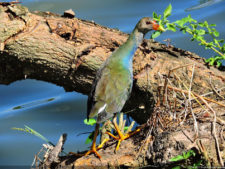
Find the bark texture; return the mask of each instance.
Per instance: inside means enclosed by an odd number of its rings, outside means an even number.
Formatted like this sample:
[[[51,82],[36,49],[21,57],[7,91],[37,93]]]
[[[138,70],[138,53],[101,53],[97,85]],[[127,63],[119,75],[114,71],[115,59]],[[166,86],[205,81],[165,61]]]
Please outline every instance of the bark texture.
[[[13,4],[9,5],[0,5],[0,83],[7,85],[17,80],[21,80],[27,78],[47,81],[63,87],[67,91],[74,91],[86,94],[90,92],[92,82],[96,72],[104,61],[109,57],[111,53],[127,40],[128,35],[117,30],[104,27],[92,22],[86,21],[76,18],[67,18],[47,12],[29,12],[27,8],[22,6]],[[148,40],[144,40],[135,55],[133,64],[134,74],[134,83],[131,96],[123,110],[125,112],[129,112],[132,117],[139,123],[145,123],[149,118],[154,109],[156,100],[162,100],[159,94],[159,87],[165,85],[165,78],[170,86],[179,87],[184,90],[188,90],[191,82],[191,91],[199,95],[210,93],[209,98],[218,100],[224,97],[224,90],[217,90],[224,87],[225,79],[224,67],[219,70],[213,67],[209,67],[204,64],[204,59],[192,53],[187,51]],[[180,153],[182,151],[177,151],[170,154],[168,149],[175,147],[175,150],[181,150],[177,145],[177,141],[170,141],[181,133],[176,130],[176,132],[163,132],[155,137],[154,145],[155,149],[149,149],[149,158],[154,162],[164,163],[168,162],[169,157]],[[130,153],[120,154],[127,158],[127,164],[134,160],[137,147]],[[180,97],[178,93],[174,98],[178,98],[181,108],[184,92]],[[112,166],[116,164],[121,165],[123,161],[120,156],[117,161],[113,161]],[[184,149],[188,149],[188,138],[182,144]],[[128,146],[132,142],[129,147],[136,145],[132,141],[128,140]],[[219,110],[221,117],[224,113],[224,107]],[[210,132],[208,128],[206,136],[209,136]],[[213,144],[205,143],[209,148]],[[101,164],[110,164],[105,161]],[[172,144],[165,144],[169,141]],[[125,145],[124,150],[128,150]],[[100,164],[96,162],[96,167]],[[141,158],[144,164],[144,158]],[[94,165],[93,161],[89,163]],[[164,145],[160,149],[160,145]],[[108,151],[112,152],[112,148]],[[181,139],[179,135],[178,139]],[[170,72],[174,73],[168,74]]]
[[[11,5],[7,6],[0,6],[0,16],[1,20],[0,33],[1,54],[0,55],[0,84],[9,84],[17,80],[28,78],[41,80],[53,83],[62,86],[67,91],[76,91],[85,94],[90,93],[91,84],[96,72],[109,55],[127,39],[128,35],[116,30],[104,27],[91,22],[81,20],[77,18],[64,18],[48,12],[36,12],[30,13],[27,8],[19,5]],[[154,100],[159,82],[158,77],[159,73],[164,76],[168,74],[168,70],[180,65],[195,63],[197,68],[195,76],[196,84],[202,84],[191,88],[195,91],[199,91],[199,86],[203,89],[211,88],[209,81],[209,75],[218,86],[223,86],[225,73],[214,68],[209,68],[204,64],[203,59],[196,55],[171,46],[169,48],[165,45],[145,40],[135,54],[133,67],[135,80],[132,95],[123,111],[131,111],[131,115],[137,122],[142,123],[146,121],[153,109],[154,105]],[[187,67],[187,72],[192,68]],[[183,76],[182,78],[188,78]]]

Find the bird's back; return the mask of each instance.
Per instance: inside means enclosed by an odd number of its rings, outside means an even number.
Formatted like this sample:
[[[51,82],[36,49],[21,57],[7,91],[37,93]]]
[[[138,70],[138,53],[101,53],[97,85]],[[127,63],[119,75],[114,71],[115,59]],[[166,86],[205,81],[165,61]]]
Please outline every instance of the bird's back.
[[[111,56],[97,74],[95,81],[92,87],[92,91],[88,99],[88,116],[91,117],[98,115],[97,121],[100,123],[108,119],[113,116],[113,114],[118,112],[121,111],[125,103],[129,96],[132,86],[133,79],[132,76],[132,67],[130,70],[130,67],[125,67],[122,62],[122,61],[114,59],[113,56]]]

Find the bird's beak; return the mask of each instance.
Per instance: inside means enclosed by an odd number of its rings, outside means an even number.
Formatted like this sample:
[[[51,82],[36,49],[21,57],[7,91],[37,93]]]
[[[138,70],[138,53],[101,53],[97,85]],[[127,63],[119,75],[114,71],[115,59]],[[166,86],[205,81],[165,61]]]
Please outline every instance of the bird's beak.
[[[164,32],[165,32],[165,29],[160,25],[159,25],[157,30]]]
[[[165,30],[162,26],[157,23],[155,22],[157,21],[153,21],[153,29],[159,31],[165,32]]]

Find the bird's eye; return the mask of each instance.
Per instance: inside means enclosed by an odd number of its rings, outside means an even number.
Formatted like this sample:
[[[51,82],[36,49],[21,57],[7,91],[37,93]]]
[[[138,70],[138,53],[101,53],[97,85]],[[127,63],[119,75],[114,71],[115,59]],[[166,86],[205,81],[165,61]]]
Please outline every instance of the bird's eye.
[[[152,23],[149,21],[146,22],[147,26],[148,25]]]

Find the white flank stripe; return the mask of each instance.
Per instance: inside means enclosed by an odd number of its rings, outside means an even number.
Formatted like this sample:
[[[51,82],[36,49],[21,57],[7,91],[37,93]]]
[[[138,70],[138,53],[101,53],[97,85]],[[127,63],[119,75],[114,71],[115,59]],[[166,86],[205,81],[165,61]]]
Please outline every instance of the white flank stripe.
[[[104,106],[100,108],[97,114],[101,113],[104,109],[105,109],[106,105],[105,103]]]

